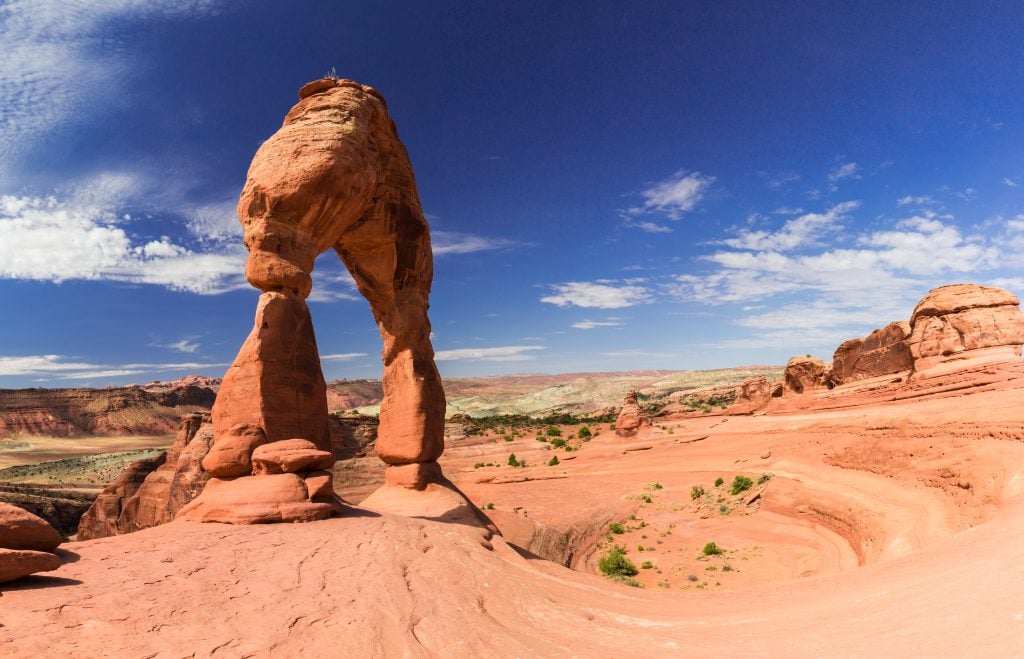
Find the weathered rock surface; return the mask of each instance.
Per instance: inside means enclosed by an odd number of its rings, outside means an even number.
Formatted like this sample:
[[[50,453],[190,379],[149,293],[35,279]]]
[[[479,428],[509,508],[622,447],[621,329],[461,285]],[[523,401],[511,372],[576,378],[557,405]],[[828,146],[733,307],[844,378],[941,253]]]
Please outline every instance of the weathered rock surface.
[[[58,569],[62,564],[60,558],[53,554],[44,551],[0,549],[0,584],[41,572],[46,572]]]
[[[0,548],[16,550],[28,550],[46,552],[52,551],[64,541],[58,532],[43,519],[19,507],[4,503],[0,503]]]
[[[98,496],[92,507],[83,516],[79,524],[78,537],[83,540],[127,533],[165,523],[173,519],[178,510],[200,493],[210,476],[202,467],[202,461],[210,449],[212,442],[212,428],[207,417],[201,414],[183,416],[175,442],[165,456],[136,462]]]
[[[814,357],[798,356],[790,359],[787,363],[784,373],[784,384],[785,392],[799,395],[811,390],[824,388],[828,382],[829,372],[829,366],[823,361]]]
[[[863,339],[851,339],[840,345],[835,352],[831,372],[831,380],[835,385],[863,379],[894,374],[912,370],[913,360],[907,340],[911,332],[910,324],[905,321],[897,321],[873,332]]]
[[[210,451],[202,460],[202,467],[213,477],[224,478],[248,475],[252,473],[252,454],[256,448],[266,443],[267,439],[263,430],[260,426],[253,424],[236,424],[229,429],[225,435],[215,442]]]
[[[750,413],[764,407],[773,397],[773,386],[764,375],[744,380],[739,388],[735,400],[729,409],[729,413],[736,414]]]
[[[332,503],[310,502],[305,482],[299,475],[290,473],[240,477],[232,480],[211,479],[204,490],[203,495],[182,508],[176,518],[199,522],[217,522],[233,524],[250,524],[284,522],[305,522],[329,518],[338,508]]]
[[[971,284],[957,284],[937,288],[928,293],[916,306],[911,317],[911,334],[908,340],[916,374],[925,373],[940,366],[958,368],[966,361],[1014,359],[1021,357],[1021,346],[1024,341],[1024,320],[1019,307],[1019,298],[1002,289]]]
[[[621,437],[629,437],[635,435],[641,427],[649,422],[643,415],[639,404],[636,391],[631,391],[626,395],[623,406],[616,421],[616,434]]]
[[[330,469],[335,460],[331,452],[318,450],[315,444],[303,439],[288,439],[274,442],[260,446],[252,453],[253,474],[265,474],[296,473],[310,471],[319,471]]]

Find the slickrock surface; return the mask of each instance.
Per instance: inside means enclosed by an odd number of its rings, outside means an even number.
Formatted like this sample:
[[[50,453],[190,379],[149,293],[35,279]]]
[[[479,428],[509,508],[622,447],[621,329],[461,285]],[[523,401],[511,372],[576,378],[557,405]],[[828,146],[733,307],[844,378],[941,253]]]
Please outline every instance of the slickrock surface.
[[[642,413],[638,400],[636,391],[630,391],[626,396],[622,407],[616,422],[616,434],[622,437],[629,437],[635,434],[645,423],[649,423]]]

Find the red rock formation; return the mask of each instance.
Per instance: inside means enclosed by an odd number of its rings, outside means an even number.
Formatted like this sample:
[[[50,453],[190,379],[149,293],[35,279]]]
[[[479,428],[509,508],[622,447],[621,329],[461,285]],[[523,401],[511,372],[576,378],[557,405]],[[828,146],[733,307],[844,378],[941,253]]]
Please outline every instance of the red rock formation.
[[[728,410],[730,414],[741,414],[750,413],[763,407],[772,399],[774,386],[765,376],[759,376],[748,379],[741,383],[735,400]]]
[[[167,454],[153,459],[135,462],[101,493],[79,522],[78,539],[83,540],[127,533],[165,523],[173,519],[176,513],[200,493],[211,476],[202,468],[202,462],[212,445],[212,428],[207,417],[201,414],[183,416],[177,438]]]
[[[16,506],[0,503],[0,583],[6,582],[36,573],[57,569],[61,564],[60,559],[51,552],[61,544],[62,538],[46,521],[31,513]]]
[[[841,384],[862,379],[895,374],[911,370],[913,361],[907,340],[911,332],[910,324],[904,321],[892,322],[884,328],[876,330],[863,339],[851,339],[840,345],[835,352],[832,366],[831,379],[834,384]]]
[[[821,360],[813,357],[798,356],[790,359],[787,364],[784,373],[784,388],[787,393],[802,394],[806,391],[825,387],[829,376],[828,365]]]
[[[910,320],[911,332],[908,342],[914,365],[915,375],[961,368],[968,362],[995,361],[1019,358],[1024,337],[1024,317],[1020,312],[1018,297],[1002,289],[971,284],[959,284],[940,287],[929,292],[916,306]]]
[[[621,437],[629,437],[635,435],[642,426],[649,423],[649,420],[643,416],[638,400],[636,391],[629,391],[625,397],[623,406],[616,421],[616,434]]]
[[[297,498],[303,479],[274,478],[274,482],[295,485],[270,487],[283,498],[279,502],[261,497],[230,514],[224,513],[275,473],[271,463],[254,457],[269,454],[280,440],[309,440],[322,456],[305,466],[314,471],[326,469],[331,458],[326,393],[310,316],[304,301],[312,289],[311,273],[316,256],[332,247],[345,263],[370,306],[383,340],[384,376],[376,454],[388,465],[399,468],[385,483],[423,490],[426,482],[443,481],[436,460],[443,451],[445,397],[433,358],[427,309],[433,269],[429,232],[420,204],[411,165],[381,96],[372,88],[350,81],[330,78],[312,82],[300,89],[300,102],[288,113],[281,128],[260,147],[252,162],[238,207],[249,255],[246,266],[247,280],[262,291],[255,326],[223,381],[213,413],[215,448],[208,465],[238,481],[220,481],[179,513],[180,518],[233,521],[304,520],[322,515],[325,505],[308,499],[305,510]],[[241,441],[231,432],[241,424],[262,428],[268,444]],[[316,481],[317,496],[323,498],[324,482]],[[255,478],[246,476],[249,463]]]

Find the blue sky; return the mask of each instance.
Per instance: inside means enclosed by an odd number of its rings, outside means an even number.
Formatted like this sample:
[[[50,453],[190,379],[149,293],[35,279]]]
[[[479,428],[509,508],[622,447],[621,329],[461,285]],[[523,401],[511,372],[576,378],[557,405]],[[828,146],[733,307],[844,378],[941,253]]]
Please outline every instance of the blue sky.
[[[219,2],[215,0],[0,0],[0,386],[96,386],[172,378],[189,373],[222,375],[251,326],[257,294],[241,277],[245,254],[233,209],[251,157],[297,99],[298,86],[333,69],[383,92],[416,169],[421,198],[432,225],[436,275],[430,311],[443,375],[713,367],[775,363],[808,351],[827,360],[840,341],[908,316],[916,300],[935,285],[973,280],[1024,293],[1024,13],[1020,3],[655,3]],[[311,305],[327,378],[378,377],[380,343],[370,313],[333,253],[318,259]]]

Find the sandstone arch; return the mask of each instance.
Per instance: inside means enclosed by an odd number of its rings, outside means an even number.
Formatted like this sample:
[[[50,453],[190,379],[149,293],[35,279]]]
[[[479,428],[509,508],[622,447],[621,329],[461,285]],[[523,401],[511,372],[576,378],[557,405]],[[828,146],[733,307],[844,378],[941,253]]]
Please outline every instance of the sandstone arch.
[[[376,453],[387,465],[387,483],[417,489],[444,480],[436,461],[443,451],[445,396],[434,360],[427,309],[433,273],[429,229],[419,201],[412,167],[382,98],[374,89],[352,81],[328,78],[306,84],[280,129],[260,146],[252,162],[237,208],[248,252],[246,279],[262,292],[253,329],[226,375],[213,410],[214,446],[204,464],[215,478],[208,491],[180,512],[179,517],[217,521],[265,521],[312,519],[330,515],[334,490],[323,486],[323,471],[305,472],[278,467],[276,489],[281,497],[265,496],[258,504],[225,505],[241,501],[229,491],[249,493],[272,471],[250,476],[252,453],[269,445],[299,438],[313,443],[307,449],[289,443],[288,450],[309,450],[309,456],[293,464],[325,466],[317,453],[328,449],[326,391],[306,298],[311,293],[313,260],[332,247],[347,267],[371,309],[383,340],[384,388]],[[298,496],[304,481],[307,498]]]

